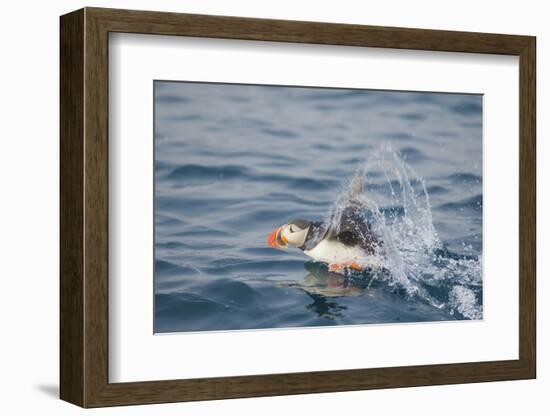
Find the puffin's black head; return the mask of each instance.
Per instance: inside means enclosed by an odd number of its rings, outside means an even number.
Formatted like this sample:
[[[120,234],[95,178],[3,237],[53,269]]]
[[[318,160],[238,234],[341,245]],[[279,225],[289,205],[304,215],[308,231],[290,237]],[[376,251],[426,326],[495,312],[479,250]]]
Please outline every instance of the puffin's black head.
[[[288,246],[300,247],[305,243],[311,223],[310,221],[299,219],[295,219],[290,221],[282,226],[275,229],[268,238],[268,243],[271,247],[280,248],[285,248]]]

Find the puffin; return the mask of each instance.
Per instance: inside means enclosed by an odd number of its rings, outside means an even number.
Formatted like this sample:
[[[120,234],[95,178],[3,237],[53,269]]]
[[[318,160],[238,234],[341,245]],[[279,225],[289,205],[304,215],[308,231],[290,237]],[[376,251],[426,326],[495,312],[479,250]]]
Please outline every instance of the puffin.
[[[364,215],[364,208],[359,204],[350,203],[345,208],[333,213],[329,222],[312,221],[301,219],[292,219],[282,226],[275,228],[268,238],[268,245],[275,248],[283,249],[289,247],[295,247],[316,261],[326,263],[330,272],[341,272],[348,270],[363,271],[369,269],[377,269],[381,267],[381,254],[382,242],[375,234]]]

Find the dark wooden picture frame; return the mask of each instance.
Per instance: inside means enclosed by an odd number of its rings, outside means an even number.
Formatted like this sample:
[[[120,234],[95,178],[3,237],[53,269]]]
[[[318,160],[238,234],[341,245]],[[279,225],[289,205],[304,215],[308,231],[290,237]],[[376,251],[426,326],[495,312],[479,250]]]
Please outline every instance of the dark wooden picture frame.
[[[60,299],[60,395],[62,399],[83,407],[91,407],[342,391],[536,378],[536,257],[536,165],[535,129],[536,93],[535,85],[536,43],[534,37],[509,35],[428,30],[216,16],[90,8],[85,8],[60,17],[60,56],[61,76],[60,107],[61,160]],[[110,383],[108,377],[108,107],[108,35],[112,32],[287,42],[510,55],[518,56],[520,69],[519,132],[520,175],[519,196],[520,205],[519,296],[519,359],[515,360],[281,374],[123,383]]]

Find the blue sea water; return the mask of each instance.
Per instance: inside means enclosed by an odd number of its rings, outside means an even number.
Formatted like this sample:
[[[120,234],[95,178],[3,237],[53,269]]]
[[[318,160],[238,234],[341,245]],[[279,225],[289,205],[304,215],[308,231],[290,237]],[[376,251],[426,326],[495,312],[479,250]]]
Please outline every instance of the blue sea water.
[[[482,319],[482,99],[481,95],[197,83],[155,81],[155,155],[155,332],[198,331]],[[277,250],[267,246],[267,237],[273,229],[293,218],[328,220],[332,211],[342,205],[351,179],[360,175],[365,181],[365,203],[388,250],[383,271],[346,274],[331,273],[324,264],[313,262],[297,249]]]

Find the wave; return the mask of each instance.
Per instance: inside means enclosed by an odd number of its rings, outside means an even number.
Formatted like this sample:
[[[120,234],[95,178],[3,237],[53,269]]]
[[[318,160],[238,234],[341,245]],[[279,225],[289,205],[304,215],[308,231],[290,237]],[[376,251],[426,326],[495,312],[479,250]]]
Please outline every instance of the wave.
[[[157,275],[163,278],[159,281],[161,282],[171,277],[178,277],[182,275],[193,275],[200,274],[200,271],[191,266],[183,265],[179,265],[168,261],[160,260],[155,260],[155,272],[159,274]]]
[[[413,147],[405,147],[400,150],[400,153],[401,157],[409,162],[417,162],[422,161],[427,159],[426,155],[424,153],[417,149]]]
[[[335,179],[316,179],[308,177],[297,177],[288,175],[274,174],[257,174],[249,177],[249,180],[261,183],[271,182],[284,184],[287,189],[302,190],[306,191],[325,190],[333,189],[337,182]]]
[[[449,202],[438,206],[438,209],[449,210],[454,210],[452,211],[468,209],[477,210],[482,210],[483,200],[482,194],[477,194],[475,196],[458,201],[454,202]]]
[[[357,98],[355,97],[364,98],[364,92],[360,90],[351,90],[327,89],[324,91],[318,90],[311,94],[304,94],[300,97],[301,99],[317,101],[327,100],[332,101],[338,99]]]
[[[270,136],[278,138],[297,138],[298,136],[296,133],[290,130],[280,129],[271,129],[265,128],[260,131]]]
[[[450,107],[450,110],[457,114],[468,116],[476,115],[477,116],[481,116],[482,112],[482,108],[481,101],[479,103],[475,102],[471,102],[471,100],[465,101]]]
[[[406,120],[413,121],[422,121],[427,119],[427,116],[421,113],[411,112],[407,112],[409,113],[405,113],[398,116],[399,117]]]
[[[185,104],[191,102],[190,98],[184,97],[184,96],[169,94],[157,94],[155,97],[155,102],[161,103],[164,104]]]
[[[454,174],[447,176],[446,179],[447,179],[454,183],[461,184],[479,184],[483,181],[481,176],[469,173],[454,173]]]
[[[239,166],[228,165],[222,166],[207,166],[191,164],[186,165],[173,169],[168,175],[168,179],[187,180],[191,179],[196,180],[223,179],[239,177],[247,174],[246,168]]]

